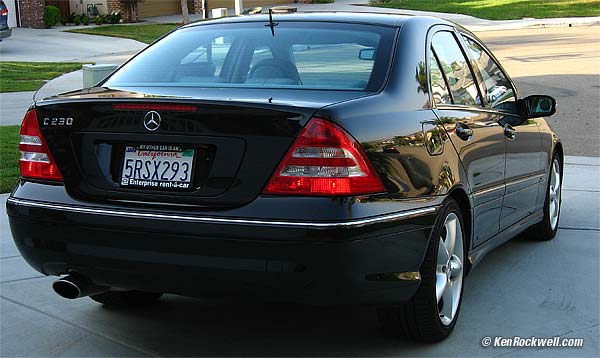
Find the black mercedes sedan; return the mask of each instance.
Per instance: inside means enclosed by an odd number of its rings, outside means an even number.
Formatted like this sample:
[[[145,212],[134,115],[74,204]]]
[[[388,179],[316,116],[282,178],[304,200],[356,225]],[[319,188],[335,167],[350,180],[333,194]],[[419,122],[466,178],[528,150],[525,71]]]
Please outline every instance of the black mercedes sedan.
[[[555,113],[555,99],[541,95],[520,98],[514,83],[484,44],[463,27],[435,18],[384,14],[308,13],[281,15],[254,15],[200,22],[179,28],[145,49],[96,86],[35,102],[26,114],[21,129],[21,178],[6,204],[16,246],[30,265],[43,274],[59,276],[52,288],[66,299],[87,296],[106,305],[138,306],[156,301],[163,293],[328,305],[333,304],[363,304],[375,306],[384,331],[418,340],[437,341],[449,335],[457,322],[466,274],[488,251],[522,232],[543,241],[555,237],[560,211],[563,150],[559,139],[542,117]]]

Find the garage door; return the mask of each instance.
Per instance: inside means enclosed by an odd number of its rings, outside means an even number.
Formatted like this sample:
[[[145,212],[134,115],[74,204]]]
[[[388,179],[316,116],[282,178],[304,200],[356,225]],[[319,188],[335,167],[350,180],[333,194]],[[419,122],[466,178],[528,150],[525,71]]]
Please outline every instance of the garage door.
[[[139,2],[138,9],[138,17],[142,18],[147,17],[166,15],[181,14],[181,0],[144,0]]]

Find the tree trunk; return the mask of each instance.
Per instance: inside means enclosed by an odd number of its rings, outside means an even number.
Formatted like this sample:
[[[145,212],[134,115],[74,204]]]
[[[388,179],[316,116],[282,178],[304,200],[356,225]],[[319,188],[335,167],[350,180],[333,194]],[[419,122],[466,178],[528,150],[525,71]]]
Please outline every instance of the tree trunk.
[[[186,0],[181,0],[181,5],[183,21],[183,24],[187,24],[190,22],[188,6],[188,1]]]
[[[130,1],[129,4],[131,20],[132,24],[133,23],[137,22],[137,1]]]

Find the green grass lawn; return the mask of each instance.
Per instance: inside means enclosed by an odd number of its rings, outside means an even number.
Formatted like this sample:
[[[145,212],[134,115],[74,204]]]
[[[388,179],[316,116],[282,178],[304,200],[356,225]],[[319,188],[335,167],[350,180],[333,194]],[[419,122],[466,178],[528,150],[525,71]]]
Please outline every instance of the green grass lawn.
[[[83,63],[49,63],[27,62],[0,62],[0,92],[36,91],[49,80],[57,77],[63,74],[80,69]]]
[[[591,16],[600,16],[600,0],[374,0],[373,5],[381,7],[415,10],[464,14],[486,19],[495,20],[520,19],[525,17],[540,18]]]
[[[20,126],[0,126],[0,193],[6,193],[12,191],[13,188],[19,177],[19,164],[20,154],[18,144],[20,140]]]
[[[135,40],[146,43],[151,43],[165,34],[181,26],[177,24],[145,24],[143,25],[111,25],[79,29],[65,30],[68,32],[115,37],[126,38]]]

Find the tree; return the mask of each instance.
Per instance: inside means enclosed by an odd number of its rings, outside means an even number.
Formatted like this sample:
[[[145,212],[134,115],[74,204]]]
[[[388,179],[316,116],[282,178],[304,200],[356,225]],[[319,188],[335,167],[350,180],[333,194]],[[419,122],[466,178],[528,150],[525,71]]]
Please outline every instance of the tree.
[[[181,5],[183,21],[183,24],[187,24],[190,22],[188,6],[188,1],[186,0],[181,0]]]

